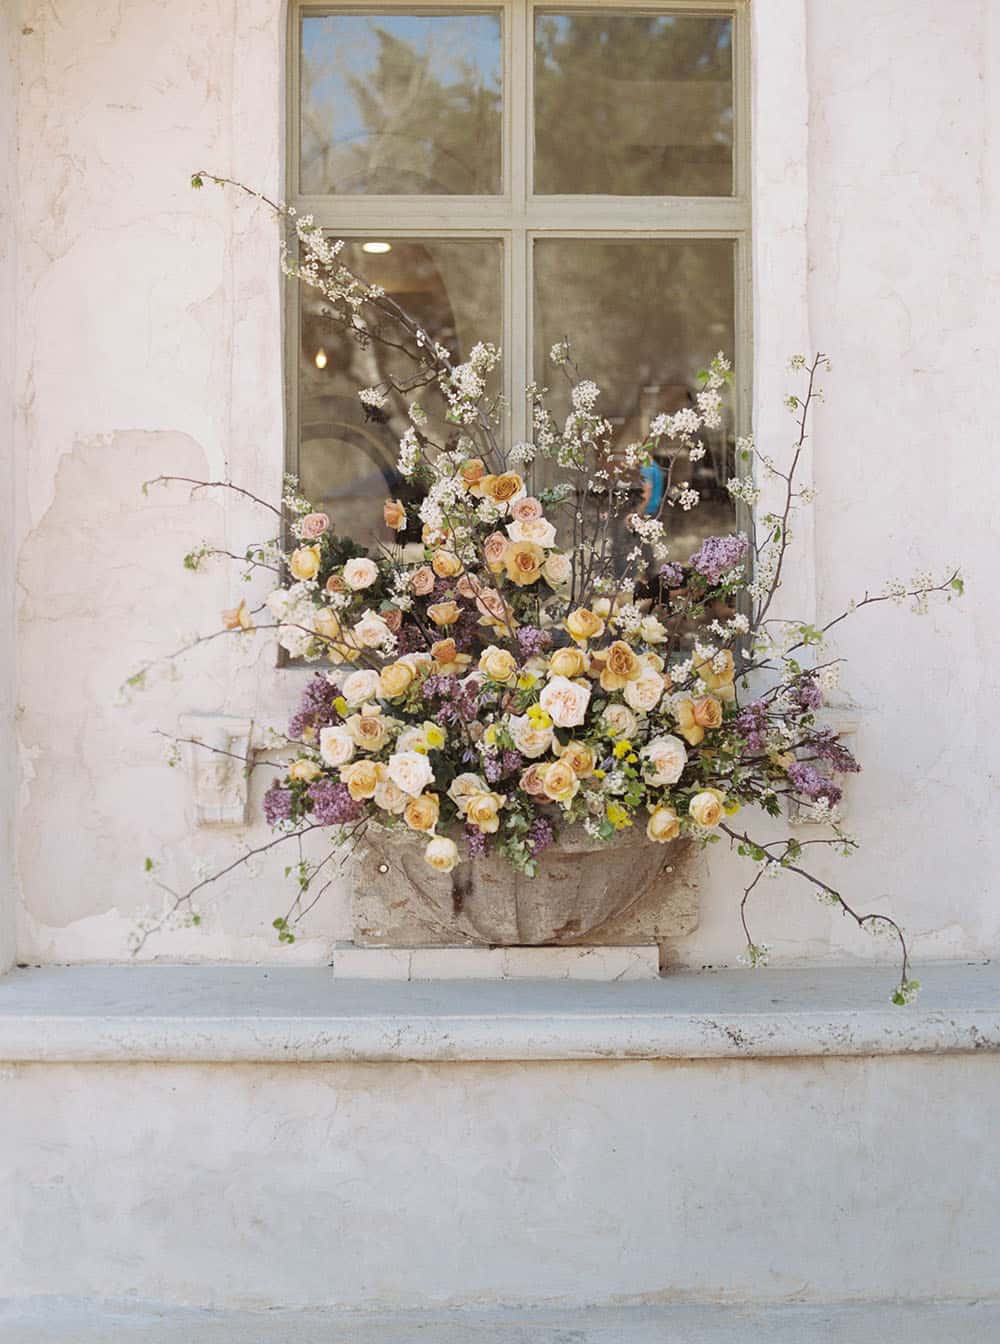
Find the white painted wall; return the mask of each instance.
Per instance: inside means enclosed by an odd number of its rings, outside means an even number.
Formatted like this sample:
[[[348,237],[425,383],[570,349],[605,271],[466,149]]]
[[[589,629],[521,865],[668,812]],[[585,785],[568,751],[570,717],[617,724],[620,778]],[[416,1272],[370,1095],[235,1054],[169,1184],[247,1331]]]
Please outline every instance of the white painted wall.
[[[231,855],[234,837],[191,833],[188,780],[163,765],[154,726],[172,730],[185,712],[224,712],[282,721],[296,678],[276,673],[262,645],[232,642],[191,658],[181,675],[117,709],[116,688],[140,662],[213,625],[240,586],[221,572],[191,577],[179,558],[201,536],[238,550],[259,532],[257,521],[212,499],[192,505],[180,488],[141,497],[140,482],[160,472],[235,477],[267,495],[277,491],[282,459],[280,293],[274,225],[239,200],[186,186],[194,167],[230,173],[280,194],[283,17],[275,0],[107,0],[61,7],[22,0],[12,38],[19,71],[20,240],[16,367],[22,791],[17,821],[21,960],[121,959],[137,916],[156,896],[140,873],[147,853],[178,886],[190,881],[196,861],[219,864]],[[758,392],[757,424],[776,453],[791,425],[775,407],[783,359],[811,335],[836,365],[816,435],[815,579],[801,596],[824,616],[883,579],[959,559],[970,570],[970,599],[920,620],[893,610],[859,616],[839,645],[852,658],[844,690],[861,708],[860,751],[869,768],[852,789],[852,823],[866,848],[838,877],[861,902],[891,906],[911,931],[918,956],[986,956],[1000,943],[1000,914],[989,882],[1000,857],[990,815],[995,769],[988,715],[995,700],[999,624],[990,594],[997,478],[997,151],[998,22],[992,0],[760,1],[755,5]],[[285,898],[278,859],[203,902],[204,927],[161,937],[146,950],[163,958],[321,959],[349,927],[343,891],[314,913],[311,937],[279,950],[269,924]],[[758,897],[757,936],[781,959],[891,955],[813,902],[807,889],[774,884]],[[713,852],[701,928],[677,953],[687,964],[733,962],[740,953],[737,864]],[[249,841],[263,838],[259,802],[258,786]]]

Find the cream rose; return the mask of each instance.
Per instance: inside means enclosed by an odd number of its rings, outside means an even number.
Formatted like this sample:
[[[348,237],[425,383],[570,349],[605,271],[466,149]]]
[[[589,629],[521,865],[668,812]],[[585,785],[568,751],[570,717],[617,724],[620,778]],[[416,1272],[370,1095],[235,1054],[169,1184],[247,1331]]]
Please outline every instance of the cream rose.
[[[456,776],[448,790],[448,794],[460,812],[464,814],[470,798],[478,794],[485,794],[490,792],[489,787],[481,775],[470,772],[465,772]]]
[[[631,739],[637,731],[638,723],[637,717],[633,710],[626,705],[620,704],[609,704],[602,713],[602,721],[608,735],[623,739]]]
[[[459,864],[459,852],[457,846],[453,840],[444,836],[435,836],[428,844],[424,852],[425,861],[437,871],[446,873],[451,871]]]
[[[487,678],[504,685],[510,684],[516,680],[518,669],[516,659],[509,651],[494,645],[489,645],[482,653],[479,660],[479,668]]]
[[[645,777],[648,783],[658,787],[662,787],[674,784],[679,780],[687,761],[687,752],[683,742],[674,735],[668,734],[653,739],[642,748],[640,754],[645,762]]]
[[[691,799],[688,806],[688,812],[697,825],[705,829],[711,829],[718,825],[724,813],[724,795],[719,789],[706,789],[694,795]]]
[[[549,716],[557,727],[575,727],[583,724],[591,694],[590,688],[580,685],[562,676],[556,676],[551,679],[543,689],[539,697],[540,706]]]
[[[623,693],[626,703],[636,711],[649,713],[656,707],[662,697],[665,688],[662,674],[649,669],[642,671],[637,679],[626,683]]]
[[[322,774],[321,767],[308,758],[299,758],[290,765],[288,773],[290,779],[310,783]]]
[[[419,832],[429,833],[433,831],[439,819],[440,805],[437,795],[424,793],[408,801],[403,812],[403,818],[408,827]]]
[[[377,648],[387,643],[391,638],[391,632],[385,621],[379,615],[368,609],[353,627],[353,634],[358,643],[364,647]]]
[[[507,532],[510,540],[516,543],[523,542],[531,542],[546,548],[554,547],[556,540],[556,530],[554,526],[549,520],[540,517],[526,520],[517,520],[508,525]]]
[[[488,834],[496,833],[500,826],[499,814],[501,807],[506,800],[504,795],[500,795],[494,792],[474,793],[468,800],[465,807],[465,815],[468,823],[475,826],[481,833]]]
[[[335,613],[330,608],[322,608],[315,611],[314,626],[317,634],[327,639],[336,640],[341,636],[341,624]]]
[[[395,753],[389,757],[387,768],[389,779],[408,795],[415,797],[422,793],[425,787],[433,782],[434,777],[432,768],[426,755],[413,750],[403,750]]]
[[[542,572],[545,579],[553,588],[559,588],[568,583],[572,575],[572,562],[570,556],[564,553],[550,553],[545,561]]]
[[[349,674],[342,683],[341,692],[350,707],[354,707],[374,698],[379,690],[380,679],[377,671],[369,669],[360,669]]]
[[[433,591],[435,584],[435,574],[429,565],[422,565],[410,574],[409,583],[410,590],[417,596],[427,596]]]
[[[451,600],[430,605],[427,609],[428,616],[437,626],[443,627],[455,624],[461,615],[461,610],[455,601]]]
[[[378,570],[374,561],[366,557],[354,557],[346,562],[343,568],[343,577],[349,588],[354,591],[359,591],[369,587],[378,579]]]
[[[373,753],[379,751],[388,741],[390,734],[388,722],[380,712],[372,713],[363,712],[349,717],[344,725],[351,739],[360,749]]]
[[[570,766],[579,779],[586,778],[593,773],[595,766],[594,752],[585,743],[573,740],[557,750],[559,759]]]
[[[320,754],[324,761],[331,766],[339,768],[352,760],[355,752],[355,743],[343,725],[322,728],[320,732]]]
[[[398,815],[403,812],[410,800],[409,795],[405,794],[388,776],[387,769],[380,764],[378,768],[379,780],[373,797],[376,805],[383,810],[393,815]]]
[[[542,777],[544,795],[552,801],[563,803],[569,802],[576,794],[580,787],[580,779],[569,763],[559,760],[547,766]]]
[[[564,623],[566,630],[574,639],[580,642],[598,637],[604,632],[604,621],[591,610],[582,607],[576,609],[568,615]]]
[[[671,806],[662,805],[655,808],[648,820],[646,828],[647,838],[655,843],[665,843],[677,837],[680,832],[680,824],[676,812]]]
[[[399,698],[405,694],[413,682],[415,677],[414,669],[407,663],[401,660],[384,667],[379,675],[379,689],[383,697],[390,699]]]
[[[640,636],[646,643],[653,644],[661,643],[666,640],[668,633],[667,629],[657,617],[650,615],[643,618],[639,627]]]
[[[548,671],[550,675],[571,678],[582,676],[586,672],[588,663],[586,654],[578,647],[566,647],[556,650],[551,656],[548,663]]]
[[[508,721],[509,729],[517,750],[528,759],[538,758],[547,752],[552,743],[553,735],[551,726],[536,727],[527,715],[520,716],[512,715]]]
[[[434,573],[440,578],[452,578],[460,574],[463,568],[462,562],[454,552],[444,549],[440,549],[435,551],[432,557],[431,564]]]
[[[347,786],[352,799],[359,801],[373,798],[379,781],[377,766],[372,760],[361,759],[343,767],[340,772],[341,779]]]
[[[289,568],[293,576],[299,581],[308,581],[315,578],[319,570],[321,561],[319,548],[314,546],[296,548],[289,559]]]

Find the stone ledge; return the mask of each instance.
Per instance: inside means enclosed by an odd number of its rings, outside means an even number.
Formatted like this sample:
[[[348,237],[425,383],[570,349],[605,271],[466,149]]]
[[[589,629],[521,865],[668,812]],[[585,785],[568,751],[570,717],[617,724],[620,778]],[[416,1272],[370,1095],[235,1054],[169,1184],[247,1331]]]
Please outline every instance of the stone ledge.
[[[341,942],[333,950],[331,968],[335,979],[413,981],[560,979],[612,982],[659,978],[659,949],[657,945],[618,946],[428,947],[370,947]]]
[[[915,1004],[899,1009],[888,1002],[893,973],[889,967],[746,970],[671,974],[657,980],[613,984],[562,980],[414,982],[335,980],[328,969],[165,965],[47,967],[14,971],[0,979],[0,1062],[336,1062],[702,1059],[960,1053],[1000,1050],[1000,964],[941,963],[917,969],[925,987]]]

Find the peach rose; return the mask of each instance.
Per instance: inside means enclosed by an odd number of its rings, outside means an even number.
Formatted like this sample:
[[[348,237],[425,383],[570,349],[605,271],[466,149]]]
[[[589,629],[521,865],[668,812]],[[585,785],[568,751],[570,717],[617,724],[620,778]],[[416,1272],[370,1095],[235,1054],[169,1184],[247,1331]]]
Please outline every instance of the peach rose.
[[[535,542],[511,542],[504,555],[504,565],[508,577],[515,585],[522,587],[535,583],[540,578],[542,567],[545,561],[545,551]]]
[[[582,779],[591,775],[595,767],[595,760],[593,751],[585,743],[573,740],[558,750],[559,759],[571,767],[578,778]]]
[[[674,702],[673,709],[677,719],[680,734],[690,746],[695,746],[701,743],[705,735],[705,729],[695,721],[694,704],[692,699],[687,696]]]
[[[604,621],[587,608],[580,607],[569,613],[564,623],[565,628],[574,640],[581,642],[598,637],[604,632]]]
[[[389,727],[381,712],[371,713],[364,712],[349,716],[344,725],[352,740],[359,749],[373,753],[379,751],[389,739]]]
[[[400,608],[393,607],[386,607],[381,610],[380,615],[392,633],[398,633],[401,627],[403,614]]]
[[[735,699],[735,688],[734,683],[735,667],[733,655],[730,650],[723,650],[711,659],[705,659],[694,664],[694,670],[709,691],[713,691],[720,700],[731,701]]]
[[[411,573],[409,579],[410,590],[417,596],[426,596],[433,591],[435,584],[435,576],[433,570],[427,565],[422,565]]]
[[[689,802],[688,811],[695,823],[704,829],[711,829],[718,825],[724,814],[724,806],[725,796],[720,790],[712,788],[701,791],[694,795]]]
[[[325,591],[331,594],[341,594],[348,591],[348,586],[341,575],[335,573],[330,575],[326,581],[325,586]]]
[[[722,724],[723,718],[722,707],[718,699],[710,695],[706,695],[693,701],[692,712],[695,723],[704,728],[717,728]]]
[[[484,540],[483,547],[484,558],[487,566],[492,573],[499,573],[504,565],[504,560],[509,544],[508,540],[501,532],[493,532]]]
[[[575,727],[583,724],[591,694],[589,687],[583,686],[562,676],[557,676],[550,679],[540,694],[539,701],[542,709],[546,712],[557,727]]]
[[[680,832],[680,824],[676,812],[671,806],[662,805],[655,808],[651,814],[647,823],[646,830],[647,838],[655,843],[665,843],[677,837]]]
[[[474,487],[478,486],[487,474],[484,462],[479,458],[471,458],[463,461],[459,469],[459,475],[464,485],[475,493]]]
[[[377,766],[372,760],[363,759],[344,766],[340,772],[341,781],[346,784],[353,800],[360,801],[373,798],[379,781]]]
[[[501,626],[513,629],[517,624],[513,617],[512,609],[502,596],[497,590],[484,588],[476,595],[476,606],[482,613],[481,622],[497,627]]]
[[[524,493],[524,481],[517,472],[507,472],[499,475],[489,475],[482,478],[481,485],[485,496],[498,504],[511,504]]]
[[[463,567],[462,562],[454,552],[442,549],[434,551],[431,562],[434,573],[440,578],[452,578],[461,573]]]
[[[505,801],[505,797],[494,792],[476,793],[469,798],[465,808],[466,821],[485,834],[493,834],[497,832],[500,824],[499,813],[502,806]]]
[[[638,657],[628,644],[620,640],[616,640],[605,651],[604,665],[600,677],[600,683],[603,690],[610,691],[622,689],[629,682],[638,678],[642,670]]]
[[[455,624],[461,616],[461,609],[453,599],[443,602],[430,605],[427,609],[427,615],[436,626],[443,627]]]
[[[353,591],[359,591],[371,586],[378,579],[378,570],[374,561],[367,557],[355,557],[348,560],[343,567],[343,577],[349,588]]]
[[[518,522],[529,522],[543,517],[543,506],[539,500],[531,496],[526,496],[515,502],[511,509],[512,518]]]
[[[519,780],[519,787],[530,796],[536,798],[545,796],[543,776],[545,767],[535,763],[522,771]]]
[[[452,871],[459,864],[459,852],[457,846],[453,840],[445,836],[435,836],[428,844],[424,853],[425,861],[437,871],[445,873]]]
[[[403,818],[408,827],[419,832],[429,833],[433,831],[438,822],[440,810],[440,804],[438,796],[432,793],[424,793],[408,801],[403,812]]]
[[[309,581],[315,578],[319,570],[321,561],[319,548],[314,546],[296,548],[289,559],[289,568],[293,576],[300,581]]]
[[[330,520],[327,514],[320,512],[306,514],[299,522],[297,526],[297,535],[301,538],[307,540],[315,540],[322,536],[330,527]]]
[[[407,517],[405,507],[400,500],[389,499],[384,502],[383,509],[383,517],[385,525],[389,528],[396,531],[404,531],[407,525]]]
[[[246,633],[254,628],[245,600],[241,600],[239,604],[235,609],[225,610],[222,613],[223,627],[228,630],[239,630]]]
[[[576,794],[580,787],[580,780],[571,765],[561,759],[550,764],[545,768],[543,778],[543,789],[545,797],[555,802],[564,803],[569,802]]]

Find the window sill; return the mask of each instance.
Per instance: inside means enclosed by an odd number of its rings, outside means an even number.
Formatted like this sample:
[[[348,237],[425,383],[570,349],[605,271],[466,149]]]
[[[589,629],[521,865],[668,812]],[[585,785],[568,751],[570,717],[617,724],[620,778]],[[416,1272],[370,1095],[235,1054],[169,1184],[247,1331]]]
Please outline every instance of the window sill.
[[[1000,965],[944,963],[918,969],[925,988],[914,1005],[897,1009],[888,1002],[892,973],[888,967],[677,973],[656,981],[610,984],[563,981],[447,982],[335,981],[326,969],[223,966],[74,966],[16,970],[0,980],[0,1060],[8,1062],[336,1062],[704,1059],[957,1053],[1000,1050]]]

